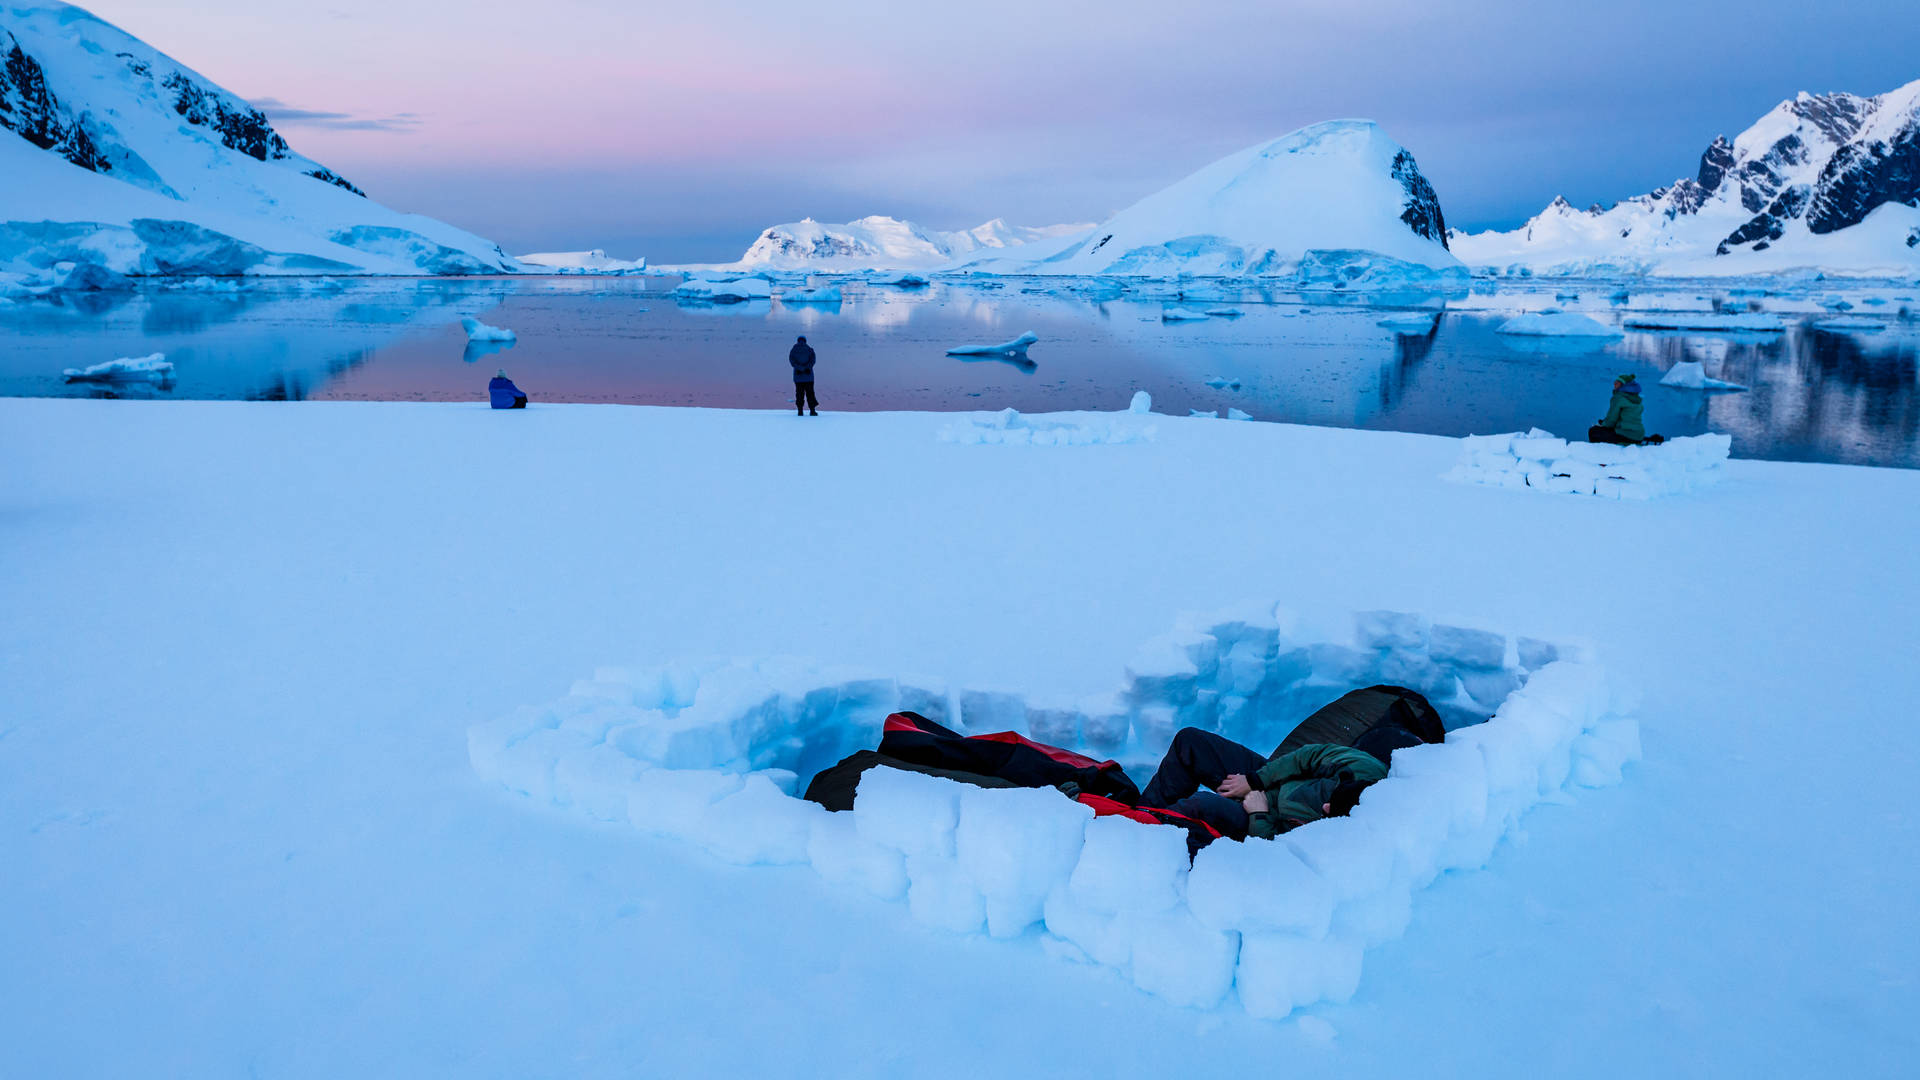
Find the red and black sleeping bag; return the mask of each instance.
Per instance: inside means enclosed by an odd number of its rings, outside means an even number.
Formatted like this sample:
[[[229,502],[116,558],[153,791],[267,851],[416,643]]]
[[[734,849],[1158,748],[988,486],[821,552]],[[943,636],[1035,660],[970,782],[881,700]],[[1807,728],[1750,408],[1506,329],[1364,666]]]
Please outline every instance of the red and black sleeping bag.
[[[804,797],[834,811],[851,810],[860,778],[868,769],[881,766],[943,777],[982,787],[1055,787],[1070,781],[1079,788],[1078,800],[1093,809],[1097,816],[1120,815],[1143,823],[1176,825],[1188,830],[1190,847],[1196,849],[1221,835],[1205,823],[1165,809],[1136,807],[1140,792],[1116,761],[1100,761],[1011,732],[962,736],[912,711],[889,715],[878,750],[859,751],[813,777]]]

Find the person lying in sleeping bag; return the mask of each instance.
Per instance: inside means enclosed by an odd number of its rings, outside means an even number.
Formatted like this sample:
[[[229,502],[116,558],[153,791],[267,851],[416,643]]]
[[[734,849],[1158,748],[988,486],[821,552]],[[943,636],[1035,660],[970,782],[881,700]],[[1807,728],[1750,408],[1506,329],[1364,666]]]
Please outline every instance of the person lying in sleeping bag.
[[[1165,808],[1206,822],[1228,836],[1271,838],[1307,822],[1330,815],[1336,789],[1348,784],[1360,789],[1387,776],[1387,763],[1367,748],[1326,743],[1311,744],[1269,758],[1217,734],[1193,728],[1179,730],[1153,778],[1142,793],[1141,805]],[[1360,740],[1379,753],[1391,753],[1385,745],[1400,738],[1390,728],[1377,735],[1371,731]]]

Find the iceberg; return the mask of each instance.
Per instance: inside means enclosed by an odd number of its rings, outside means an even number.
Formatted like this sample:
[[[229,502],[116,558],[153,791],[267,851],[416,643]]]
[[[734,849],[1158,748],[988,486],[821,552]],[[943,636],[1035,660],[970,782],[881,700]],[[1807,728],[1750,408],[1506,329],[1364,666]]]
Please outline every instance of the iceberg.
[[[838,304],[842,302],[842,291],[837,285],[828,287],[788,289],[780,294],[779,298],[783,304]]]
[[[1438,327],[1439,312],[1404,312],[1390,315],[1379,320],[1377,325],[1394,331],[1398,334],[1418,336],[1423,336],[1430,333]]]
[[[1164,308],[1161,314],[1162,322],[1181,322],[1206,320],[1211,317],[1203,312],[1188,308],[1177,306]]]
[[[1616,338],[1624,336],[1622,332],[1583,314],[1568,312],[1548,311],[1550,312],[1525,313],[1508,320],[1498,328],[1497,333],[1525,336]]]
[[[883,286],[889,286],[907,289],[915,289],[927,287],[930,281],[921,275],[912,273],[905,273],[894,275],[878,275],[867,278],[869,284]]]
[[[1758,312],[1738,313],[1714,312],[1652,312],[1629,315],[1623,319],[1623,325],[1629,329],[1652,330],[1681,330],[1770,333],[1785,331],[1785,323],[1776,315]]]
[[[544,271],[562,274],[584,274],[617,275],[640,274],[647,272],[647,261],[644,257],[631,260],[626,260],[610,257],[601,248],[586,251],[570,252],[547,252],[522,255],[516,258],[534,271]]]
[[[485,324],[474,318],[469,317],[461,319],[461,324],[465,331],[470,342],[493,343],[509,343],[518,340],[514,331]]]
[[[1746,386],[1705,376],[1703,364],[1695,359],[1677,362],[1662,379],[1660,385],[1679,389],[1741,391],[1748,390]]]
[[[161,382],[172,375],[175,366],[161,352],[138,358],[122,358],[90,366],[83,369],[67,369],[62,373],[66,382],[106,382],[146,380]]]
[[[979,345],[958,347],[947,350],[947,356],[1025,356],[1028,348],[1039,341],[1038,335],[1028,330],[1017,338],[995,345]]]
[[[772,295],[770,282],[762,278],[750,277],[726,281],[702,279],[691,279],[678,286],[673,292],[677,300],[685,301],[727,304],[758,300],[769,300]]]

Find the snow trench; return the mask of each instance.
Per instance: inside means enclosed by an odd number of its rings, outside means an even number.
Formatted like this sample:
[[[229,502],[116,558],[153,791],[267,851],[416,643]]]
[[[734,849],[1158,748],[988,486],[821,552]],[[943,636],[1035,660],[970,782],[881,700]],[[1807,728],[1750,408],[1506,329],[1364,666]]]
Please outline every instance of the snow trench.
[[[1719,482],[1730,452],[1731,437],[1722,433],[1672,439],[1658,445],[1634,446],[1572,442],[1537,429],[1530,432],[1463,438],[1461,455],[1455,467],[1442,476],[1447,481],[1556,493],[1590,495],[1621,500],[1646,500],[1669,495],[1691,493]]]
[[[1366,949],[1403,934],[1414,894],[1445,872],[1481,869],[1528,808],[1577,788],[1611,785],[1640,753],[1638,726],[1600,668],[1580,650],[1397,612],[1363,612],[1324,634],[1284,611],[1264,610],[1192,620],[1141,647],[1117,690],[1077,697],[1038,696],[820,666],[798,660],[677,662],[660,668],[601,668],[559,700],[470,728],[469,753],[478,775],[536,802],[694,843],[729,863],[810,865],[828,883],[906,905],[915,920],[953,933],[1036,938],[1050,954],[1114,968],[1139,988],[1185,1008],[1239,1007],[1266,1019],[1355,994]],[[1275,841],[1215,842],[1189,864],[1184,830],[1104,817],[1050,789],[986,789],[880,767],[864,775],[851,813],[833,813],[797,797],[807,777],[855,750],[876,746],[887,714],[911,709],[964,732],[1012,731],[1121,762],[1143,783],[1176,730],[1191,724],[1266,750],[1309,713],[1351,689],[1380,681],[1416,687],[1437,705],[1451,729],[1446,742],[1397,751],[1388,778],[1368,789],[1350,817],[1315,821]]]

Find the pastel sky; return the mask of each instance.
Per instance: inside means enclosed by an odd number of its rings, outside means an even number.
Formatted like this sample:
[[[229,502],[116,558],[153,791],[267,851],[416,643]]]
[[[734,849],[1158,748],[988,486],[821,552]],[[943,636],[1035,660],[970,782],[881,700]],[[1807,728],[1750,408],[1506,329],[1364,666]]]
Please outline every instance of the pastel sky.
[[[522,251],[594,247],[664,261],[733,259],[765,225],[809,216],[831,222],[879,212],[951,229],[1002,216],[1019,224],[1098,219],[1222,155],[1322,119],[1370,116],[1414,153],[1457,228],[1517,224],[1559,193],[1578,203],[1622,199],[1691,173],[1714,134],[1734,134],[1796,90],[1879,92],[1920,77],[1920,19],[1901,11],[1909,0],[1607,0],[1199,0],[952,0],[690,0],[94,0],[84,5],[272,113],[291,142],[391,205],[444,218]]]

